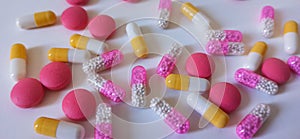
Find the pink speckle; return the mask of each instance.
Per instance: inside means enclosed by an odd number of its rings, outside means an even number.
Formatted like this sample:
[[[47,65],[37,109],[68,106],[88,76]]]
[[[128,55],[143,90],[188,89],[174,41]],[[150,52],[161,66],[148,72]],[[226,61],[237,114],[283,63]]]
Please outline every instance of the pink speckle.
[[[242,139],[249,139],[253,137],[255,133],[259,130],[262,124],[262,122],[260,118],[254,115],[250,114],[246,116],[238,125],[236,129],[236,132],[238,136]]]
[[[118,86],[114,84],[113,83],[113,82],[108,80],[106,83],[105,82],[103,86],[100,90],[101,93],[108,98],[115,102],[121,102],[124,98],[126,93],[123,89]]]
[[[267,18],[275,19],[274,18],[274,16],[275,12],[273,7],[271,6],[266,6],[264,7],[263,8],[261,14],[260,20]]]
[[[260,79],[260,76],[253,72],[249,70],[241,68],[242,69],[238,69],[235,73],[235,80],[240,83],[251,88],[255,88],[258,83]]]
[[[168,9],[166,10],[171,11],[172,5],[172,0],[160,0],[159,7],[159,9]]]
[[[169,113],[168,113],[167,117],[163,120],[177,133],[182,134],[188,132],[189,128],[190,128],[190,124],[187,118],[185,118],[182,114],[178,112],[174,109]]]
[[[112,50],[112,51],[102,54],[101,56],[104,60],[105,68],[107,69],[112,67],[120,63],[121,63],[121,62],[123,59],[123,55],[121,51],[117,50]]]
[[[225,40],[229,42],[242,42],[243,36],[241,32],[237,30],[224,30],[224,31],[226,34],[226,39]]]
[[[209,41],[206,46],[206,49],[208,53],[218,55],[227,55],[229,50],[228,47],[228,42],[222,41]]]
[[[112,125],[109,123],[104,123],[96,125],[95,129],[94,130],[94,138],[97,139],[112,139]]]
[[[159,64],[157,68],[156,73],[165,78],[166,77],[170,74],[171,74],[175,66],[176,60],[177,59],[170,56],[167,54],[165,55],[164,55]]]
[[[291,56],[288,60],[287,62],[291,70],[292,70],[299,75],[300,75],[300,57],[296,56]]]
[[[142,84],[146,85],[147,81],[147,76],[146,69],[142,66],[137,66],[132,69],[131,81],[131,85],[136,84]]]

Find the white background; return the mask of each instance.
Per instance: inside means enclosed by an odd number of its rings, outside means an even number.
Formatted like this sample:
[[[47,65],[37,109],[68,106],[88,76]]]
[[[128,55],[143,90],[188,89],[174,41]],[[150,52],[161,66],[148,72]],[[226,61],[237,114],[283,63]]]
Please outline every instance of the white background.
[[[300,122],[299,118],[300,114],[299,105],[299,90],[300,80],[294,73],[286,85],[281,85],[279,94],[271,96],[256,91],[237,84],[233,78],[234,71],[243,66],[245,56],[219,57],[214,57],[216,64],[216,71],[212,78],[212,84],[218,82],[225,81],[235,84],[240,90],[242,97],[242,102],[238,109],[230,115],[231,119],[227,127],[220,129],[208,124],[203,130],[197,127],[201,116],[197,113],[192,111],[186,104],[185,99],[187,92],[178,92],[165,89],[162,79],[157,77],[154,73],[156,65],[160,59],[160,55],[166,52],[171,42],[177,41],[185,46],[184,52],[177,64],[179,73],[185,74],[184,67],[185,60],[189,54],[197,51],[204,52],[197,39],[201,41],[203,33],[196,31],[198,27],[187,20],[179,11],[179,5],[174,4],[172,19],[178,25],[172,24],[168,30],[161,30],[155,26],[156,22],[154,18],[157,14],[156,10],[158,1],[154,0],[143,0],[136,4],[130,4],[124,3],[119,0],[91,0],[88,5],[84,6],[88,13],[90,19],[102,12],[114,17],[119,27],[115,35],[107,41],[111,49],[120,47],[125,56],[125,61],[110,72],[104,72],[103,76],[111,79],[117,83],[129,93],[128,80],[129,82],[131,64],[140,64],[146,67],[148,72],[150,96],[163,96],[173,106],[189,118],[191,125],[190,133],[180,135],[172,132],[157,115],[149,109],[139,109],[133,108],[126,104],[113,104],[113,133],[115,138],[168,138],[172,139],[181,138],[228,138],[232,139],[237,138],[235,128],[238,122],[258,103],[266,103],[272,106],[272,115],[257,134],[255,138],[283,138],[296,139],[300,137],[299,126]],[[0,138],[10,139],[15,138],[47,138],[34,132],[33,123],[40,115],[69,121],[64,115],[61,108],[62,99],[72,88],[85,88],[90,90],[95,94],[97,101],[101,101],[98,93],[86,85],[85,76],[80,69],[81,65],[71,65],[73,72],[73,85],[59,92],[47,91],[43,102],[36,107],[28,109],[22,109],[15,106],[10,99],[10,91],[15,83],[9,78],[9,53],[11,44],[21,42],[28,48],[28,77],[38,78],[40,69],[48,63],[47,52],[51,47],[70,47],[68,41],[70,36],[77,31],[65,30],[60,21],[54,26],[39,29],[27,30],[22,30],[16,27],[15,22],[17,17],[44,10],[53,10],[59,17],[64,10],[70,6],[63,0],[28,0],[24,1],[16,0],[10,0],[0,5],[1,29],[0,41],[1,69],[0,75],[1,81],[0,106]],[[215,29],[238,29],[244,34],[244,42],[249,50],[256,41],[265,41],[269,47],[266,57],[276,57],[286,61],[289,56],[284,53],[282,35],[284,23],[291,19],[300,22],[299,10],[300,0],[287,0],[283,1],[275,0],[208,0],[204,1],[194,0],[184,0],[194,4],[213,21]],[[149,49],[152,54],[148,59],[136,60],[129,45],[123,24],[136,20],[141,27],[150,48]],[[258,28],[258,21],[261,8],[266,5],[272,5],[276,10],[276,26],[275,37],[265,40],[260,34]],[[78,123],[83,125],[87,131],[86,138],[92,138],[94,118]],[[89,36],[88,32],[83,31],[76,32]]]

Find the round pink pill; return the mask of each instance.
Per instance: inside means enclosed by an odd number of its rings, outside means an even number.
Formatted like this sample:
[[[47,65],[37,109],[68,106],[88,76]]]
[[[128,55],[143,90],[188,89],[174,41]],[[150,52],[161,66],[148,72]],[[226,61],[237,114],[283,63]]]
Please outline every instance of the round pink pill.
[[[88,22],[88,16],[86,10],[80,7],[76,6],[72,7],[70,7],[65,10],[62,14],[61,17],[61,21],[64,26],[68,29],[73,30],[81,30],[85,28],[87,26]]]
[[[186,63],[185,67],[188,74],[192,76],[203,78],[210,78],[215,69],[215,64],[212,58],[209,56],[203,53],[195,53],[188,57],[188,60],[187,58]]]
[[[40,80],[43,85],[50,90],[60,90],[65,88],[71,83],[72,79],[71,71],[67,64],[66,63],[58,62],[52,62],[44,66],[40,72]]]
[[[44,89],[42,85],[38,80],[31,78],[25,78],[16,83],[11,91],[10,97],[13,103],[19,107],[22,108],[29,108],[38,105],[42,100],[44,96]]]
[[[90,1],[88,0],[66,0],[69,4],[73,5],[77,5],[80,6],[81,4],[81,6],[85,5]]]
[[[81,120],[85,120],[95,114],[96,106],[96,102],[94,97],[92,93],[84,89],[77,89],[70,91],[64,98],[62,103],[62,107],[63,111],[65,114],[69,119],[78,121]]]
[[[241,96],[239,90],[233,85],[229,83],[223,82],[219,82],[221,83],[216,83],[211,89],[209,95],[209,100],[213,103],[220,107],[222,110],[228,114],[232,112],[237,109],[241,102]]]
[[[289,80],[291,73],[291,72],[288,65],[286,63],[279,59],[275,58],[269,58],[265,60],[262,65],[261,71],[264,76],[274,81],[279,84],[283,84],[287,82]]]
[[[115,30],[116,28],[116,24],[113,18],[107,15],[99,15],[97,16],[91,20],[88,26],[88,29],[93,36],[94,37],[98,39],[103,40],[107,39]]]

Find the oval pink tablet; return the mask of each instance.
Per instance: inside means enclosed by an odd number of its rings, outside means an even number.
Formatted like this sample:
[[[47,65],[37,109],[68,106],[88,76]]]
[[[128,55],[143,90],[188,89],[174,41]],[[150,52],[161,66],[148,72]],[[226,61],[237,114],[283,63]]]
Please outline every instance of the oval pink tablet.
[[[64,10],[61,16],[61,21],[64,26],[68,29],[73,30],[81,30],[85,28],[87,26],[88,22],[88,16],[86,10],[80,7],[76,6],[72,7],[67,8],[65,11]]]
[[[26,78],[21,80],[15,84],[11,91],[10,97],[13,103],[19,107],[22,108],[29,108],[38,105],[42,100],[44,96],[44,89],[42,85],[38,80],[31,78]]]
[[[88,0],[66,0],[69,4],[73,5],[77,5],[80,6],[81,4],[81,6],[85,5],[90,1]]]
[[[222,110],[228,114],[232,112],[237,109],[241,102],[241,96],[239,90],[233,85],[229,83],[223,82],[219,82],[221,83],[216,83],[211,89],[209,95],[209,100],[221,108]]]
[[[203,53],[195,53],[191,55],[190,55],[186,61],[186,63],[185,67],[188,74],[192,76],[203,78],[210,78],[212,74],[215,70],[215,64],[212,58],[209,56]]]
[[[291,73],[291,72],[288,65],[286,63],[279,59],[275,58],[269,58],[265,60],[262,65],[261,71],[264,76],[274,81],[279,84],[283,84],[287,82],[289,80]]]
[[[98,39],[103,40],[107,39],[115,30],[116,28],[116,24],[113,18],[107,15],[99,15],[97,16],[91,20],[88,26],[88,29],[93,36],[94,37]]]
[[[60,90],[65,88],[70,84],[72,80],[72,76],[71,71],[69,67],[66,63],[58,62],[52,62],[44,66],[40,72],[40,80],[43,85],[50,90]]]
[[[80,121],[81,120],[85,120],[90,117],[94,115],[95,115],[96,106],[96,102],[94,97],[92,93],[84,89],[77,89],[70,91],[64,98],[62,103],[62,107],[63,111],[68,118],[72,120]]]

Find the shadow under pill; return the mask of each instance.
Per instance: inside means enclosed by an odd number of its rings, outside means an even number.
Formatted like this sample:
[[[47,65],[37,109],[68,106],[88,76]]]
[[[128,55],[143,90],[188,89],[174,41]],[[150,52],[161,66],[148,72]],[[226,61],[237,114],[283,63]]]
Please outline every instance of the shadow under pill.
[[[99,3],[100,0],[90,0],[87,4],[86,6],[91,6],[96,4]]]
[[[30,48],[27,51],[27,76],[39,79],[39,75],[40,71],[43,67],[45,65],[44,61],[48,61],[47,56],[48,50],[43,46],[38,46]]]
[[[43,99],[41,103],[42,104],[40,104],[36,107],[43,107],[51,105],[58,102],[58,98],[62,95],[60,92],[47,90],[45,87],[44,91],[45,89],[45,94]],[[59,103],[61,103],[60,101]]]

